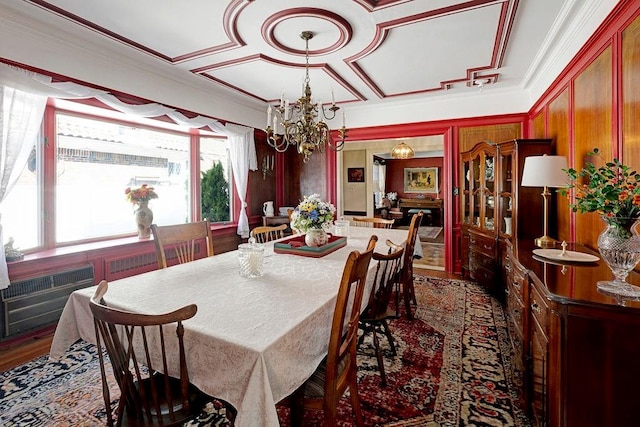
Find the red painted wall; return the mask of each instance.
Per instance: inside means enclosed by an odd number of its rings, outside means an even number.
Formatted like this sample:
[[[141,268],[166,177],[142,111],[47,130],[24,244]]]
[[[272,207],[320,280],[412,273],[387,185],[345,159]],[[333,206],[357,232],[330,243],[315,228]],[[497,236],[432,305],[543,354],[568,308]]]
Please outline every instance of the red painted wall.
[[[442,198],[442,191],[444,178],[443,173],[444,158],[440,157],[434,157],[432,158],[425,158],[402,160],[387,160],[386,165],[387,165],[386,172],[385,187],[387,192],[397,192],[399,197],[408,198],[417,197],[417,193],[403,193],[404,183],[404,168],[433,167],[438,167],[438,196]],[[436,194],[427,193],[426,196],[430,196],[436,199]]]

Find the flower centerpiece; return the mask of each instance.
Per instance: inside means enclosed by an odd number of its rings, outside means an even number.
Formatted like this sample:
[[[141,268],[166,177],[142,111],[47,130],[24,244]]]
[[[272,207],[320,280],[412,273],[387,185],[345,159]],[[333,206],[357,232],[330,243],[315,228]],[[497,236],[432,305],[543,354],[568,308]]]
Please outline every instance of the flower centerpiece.
[[[125,196],[128,201],[138,208],[134,211],[137,227],[138,237],[142,239],[150,239],[151,231],[150,227],[153,222],[153,213],[148,206],[149,200],[159,198],[153,187],[151,187],[146,184],[143,184],[139,187],[134,188],[128,187],[125,190]]]
[[[565,170],[571,181],[567,189],[561,190],[561,194],[574,193],[574,201],[568,205],[576,213],[594,212],[599,214],[607,226],[598,237],[598,249],[601,255],[612,271],[615,277],[614,281],[598,281],[597,286],[599,291],[607,295],[611,295],[621,301],[625,298],[640,298],[640,288],[626,282],[627,275],[640,261],[640,237],[637,233],[636,226],[640,217],[640,175],[615,158],[610,162],[603,160],[603,166],[597,167],[592,163],[588,163],[579,171],[571,168]],[[588,155],[601,157],[597,147]],[[587,183],[578,183],[579,178],[585,178]]]
[[[629,237],[631,233],[631,228],[640,216],[640,174],[623,164],[615,157],[611,162],[604,161],[604,165],[598,168],[592,163],[588,163],[579,171],[572,168],[565,170],[571,182],[567,188],[559,191],[566,196],[572,189],[575,197],[574,202],[569,204],[572,211],[581,213],[592,212],[598,213],[602,217],[606,224],[613,226],[622,237]],[[587,155],[601,157],[597,147]],[[578,183],[579,178],[585,178],[587,183]]]
[[[327,242],[327,237],[326,233],[329,229],[334,219],[335,210],[334,204],[321,200],[319,193],[304,197],[302,201],[294,210],[291,215],[291,228],[297,232],[306,233],[305,240],[306,244],[314,247],[321,246]]]

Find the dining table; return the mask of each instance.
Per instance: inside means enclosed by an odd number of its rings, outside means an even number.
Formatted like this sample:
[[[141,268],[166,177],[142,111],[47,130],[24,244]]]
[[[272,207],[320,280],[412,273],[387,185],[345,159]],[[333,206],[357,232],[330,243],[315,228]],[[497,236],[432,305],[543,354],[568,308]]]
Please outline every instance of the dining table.
[[[199,309],[194,317],[184,322],[184,336],[190,381],[203,392],[230,403],[237,411],[236,426],[279,426],[276,403],[288,396],[309,378],[327,354],[332,318],[342,274],[348,254],[353,250],[364,251],[372,234],[379,236],[375,252],[388,253],[387,238],[396,243],[406,242],[408,230],[351,227],[345,246],[320,258],[274,252],[273,242],[265,244],[263,276],[253,278],[242,277],[239,273],[238,250],[110,282],[104,300],[108,306],[137,313],[154,314],[166,313],[194,302]],[[75,291],[69,297],[55,331],[50,354],[51,359],[58,359],[79,339],[96,344],[94,326],[89,301],[97,288],[93,286]],[[371,261],[365,293],[371,291],[375,264]]]

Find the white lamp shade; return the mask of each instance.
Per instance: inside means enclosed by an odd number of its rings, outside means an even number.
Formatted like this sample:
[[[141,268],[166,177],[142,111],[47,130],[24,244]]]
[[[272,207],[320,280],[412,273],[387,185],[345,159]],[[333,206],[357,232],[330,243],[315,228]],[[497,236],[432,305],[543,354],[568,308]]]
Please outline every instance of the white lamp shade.
[[[521,185],[527,187],[567,187],[569,184],[569,177],[563,169],[567,169],[567,160],[565,156],[557,156],[545,155],[543,156],[531,156],[525,158],[524,168],[522,178]]]

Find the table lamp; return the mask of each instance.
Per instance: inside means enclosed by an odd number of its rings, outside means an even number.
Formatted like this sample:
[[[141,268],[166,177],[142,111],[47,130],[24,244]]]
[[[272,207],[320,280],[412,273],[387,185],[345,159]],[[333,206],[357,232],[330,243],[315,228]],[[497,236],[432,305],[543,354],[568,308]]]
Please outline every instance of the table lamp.
[[[535,239],[536,246],[543,248],[555,247],[556,240],[548,236],[548,201],[550,194],[549,187],[568,187],[568,175],[562,170],[567,168],[567,160],[565,156],[561,156],[543,155],[526,157],[525,160],[521,184],[524,187],[543,187],[542,195],[544,200],[543,232],[543,236]]]

